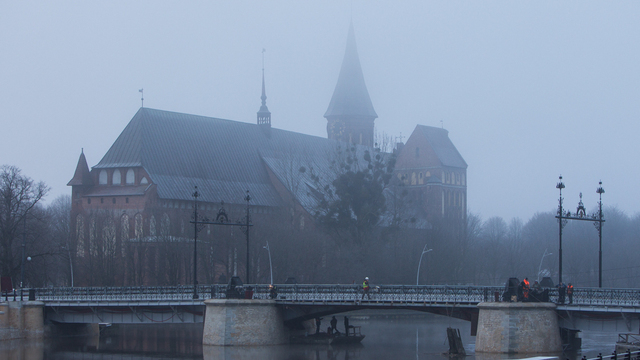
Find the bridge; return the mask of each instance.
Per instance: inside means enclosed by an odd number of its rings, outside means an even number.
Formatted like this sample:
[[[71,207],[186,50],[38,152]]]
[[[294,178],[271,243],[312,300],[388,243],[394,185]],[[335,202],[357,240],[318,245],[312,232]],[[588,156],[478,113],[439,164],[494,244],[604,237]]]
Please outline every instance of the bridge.
[[[200,285],[195,289],[199,299],[193,299],[194,286],[136,287],[60,287],[34,289],[35,300],[44,302],[45,320],[60,323],[169,323],[204,322],[204,300],[226,298],[227,285]],[[503,293],[504,287],[482,286],[414,285],[384,285],[373,288],[369,295],[363,298],[360,285],[297,284],[293,285],[277,285],[276,305],[284,310],[284,321],[290,325],[321,316],[362,309],[408,309],[455,317],[475,323],[478,312],[477,303],[494,301]],[[567,327],[589,329],[597,325],[599,329],[618,331],[630,331],[640,329],[640,289],[575,288],[572,304],[558,304],[556,310],[562,323]],[[270,299],[269,285],[245,285],[244,289],[253,289],[252,299]],[[557,289],[549,288],[550,301],[558,303]],[[14,298],[10,295],[6,300]]]

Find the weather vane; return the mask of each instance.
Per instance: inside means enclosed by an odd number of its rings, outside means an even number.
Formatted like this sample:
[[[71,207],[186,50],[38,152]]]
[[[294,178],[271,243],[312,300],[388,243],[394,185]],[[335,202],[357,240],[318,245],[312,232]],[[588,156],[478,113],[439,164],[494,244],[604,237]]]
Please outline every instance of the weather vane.
[[[142,87],[141,89],[139,89],[140,94],[141,92],[141,107],[145,107],[143,106],[144,104],[143,89]]]

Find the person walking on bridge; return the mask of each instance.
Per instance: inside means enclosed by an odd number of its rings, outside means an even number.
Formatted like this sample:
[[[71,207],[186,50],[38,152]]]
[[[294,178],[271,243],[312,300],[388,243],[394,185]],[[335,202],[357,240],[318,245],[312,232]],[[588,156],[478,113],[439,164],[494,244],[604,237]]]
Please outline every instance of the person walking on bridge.
[[[573,300],[573,285],[570,283],[568,283],[567,290],[568,300],[569,298],[569,304],[572,304]]]
[[[370,288],[369,283],[369,278],[367,277],[365,277],[365,279],[362,286],[363,286],[363,292],[361,300],[364,299],[365,294],[366,294],[368,299],[370,299],[370,295],[369,292]]]

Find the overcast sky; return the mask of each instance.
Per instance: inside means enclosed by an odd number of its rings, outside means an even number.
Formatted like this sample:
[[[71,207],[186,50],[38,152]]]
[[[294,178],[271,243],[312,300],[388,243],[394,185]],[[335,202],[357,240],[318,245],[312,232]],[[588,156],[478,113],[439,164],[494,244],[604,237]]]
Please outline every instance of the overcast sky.
[[[326,111],[338,76],[350,20],[354,23],[357,45],[366,82],[377,115],[376,131],[406,138],[418,124],[444,127],[468,165],[468,209],[486,219],[495,216],[527,220],[538,211],[553,211],[557,206],[556,182],[560,174],[564,175],[566,205],[573,210],[582,190],[586,207],[593,211],[597,203],[596,189],[600,179],[606,191],[602,201],[634,216],[640,196],[637,138],[640,132],[640,2],[550,1],[322,1],[107,1],[99,2],[77,1],[0,1],[0,164],[18,165],[28,177],[46,182],[52,189],[48,201],[71,190],[65,184],[72,178],[82,147],[90,166],[95,166],[140,107],[140,88],[144,88],[145,107],[254,123],[260,105],[261,51],[265,48],[267,99],[274,127],[326,138]]]

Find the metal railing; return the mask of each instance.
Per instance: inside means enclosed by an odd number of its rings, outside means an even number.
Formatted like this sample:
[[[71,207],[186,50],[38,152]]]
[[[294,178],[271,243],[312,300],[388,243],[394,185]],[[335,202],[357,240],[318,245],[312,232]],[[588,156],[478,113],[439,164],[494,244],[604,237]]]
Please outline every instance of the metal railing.
[[[604,355],[600,354],[594,358],[588,359],[584,355],[581,360],[640,360],[640,351],[632,351],[628,350],[623,353],[618,353],[615,351],[610,355]]]
[[[440,304],[445,303],[465,304],[472,305],[480,302],[495,301],[496,293],[501,300],[504,288],[488,286],[408,285],[382,285],[373,287],[364,297],[364,301],[420,303]],[[48,302],[55,301],[140,301],[193,300],[194,289],[192,284],[185,286],[164,286],[108,287],[56,287],[31,289],[37,300]],[[361,285],[298,284],[296,285],[276,285],[277,299],[280,302],[303,302],[307,303],[324,302],[353,302],[362,300],[363,291]],[[573,290],[573,306],[607,306],[640,307],[640,289],[616,289],[582,288]],[[226,285],[197,285],[198,299],[193,301],[201,302],[207,299],[226,299],[228,289]],[[237,289],[236,295],[243,297],[245,291],[251,289],[253,299],[268,299],[272,297],[269,285],[245,285]],[[558,290],[552,287],[549,291],[549,301],[558,303],[559,297]],[[565,304],[569,305],[569,297],[565,296]],[[10,294],[8,300],[12,300]]]

